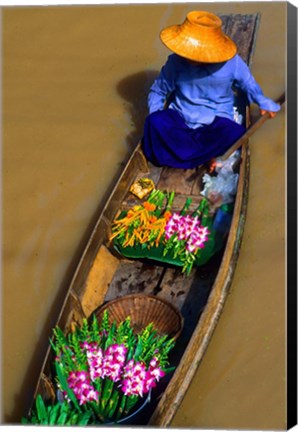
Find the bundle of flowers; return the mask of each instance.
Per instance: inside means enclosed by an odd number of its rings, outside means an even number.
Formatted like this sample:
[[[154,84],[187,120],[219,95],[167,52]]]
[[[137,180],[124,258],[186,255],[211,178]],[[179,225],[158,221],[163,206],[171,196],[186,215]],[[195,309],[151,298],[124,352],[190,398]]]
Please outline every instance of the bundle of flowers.
[[[134,207],[126,212],[122,212],[113,222],[112,227],[112,234],[110,237],[116,247],[124,256],[135,257],[146,257],[168,262],[182,266],[182,272],[189,274],[193,266],[202,257],[202,263],[206,260],[212,252],[213,243],[214,241],[210,226],[209,208],[207,200],[204,197],[195,211],[190,214],[186,214],[191,204],[191,198],[187,199],[184,206],[181,211],[172,213],[171,210],[175,194],[174,192],[166,193],[159,190],[154,190],[146,201],[141,204]],[[202,251],[209,242],[208,255],[202,256]]]
[[[163,256],[165,256],[170,250],[172,253],[174,258],[179,258],[183,264],[182,271],[189,274],[194,264],[200,250],[204,248],[205,244],[208,240],[208,236],[210,232],[207,226],[203,226],[197,215],[193,216],[174,213],[168,221],[165,230],[165,246]]]
[[[174,198],[174,193],[167,194],[159,190],[154,190],[150,195],[146,201],[139,205],[137,205],[127,212],[122,212],[118,218],[113,221],[112,230],[112,234],[110,240],[116,239],[123,247],[132,246],[139,244],[143,246],[143,248],[149,248],[153,246],[158,247],[161,241],[165,231],[165,227],[171,215],[170,209]],[[165,199],[167,203],[166,207],[163,209]]]
[[[168,355],[174,344],[174,340],[165,335],[160,337],[154,329],[153,324],[149,324],[139,335],[134,334],[129,317],[119,325],[109,323],[107,309],[100,324],[94,314],[90,324],[85,318],[81,327],[77,327],[74,332],[65,335],[59,327],[54,328],[54,337],[51,344],[56,354],[55,362],[56,374],[56,379],[60,403],[67,415],[77,413],[79,420],[89,424],[116,422],[127,416],[139,401],[150,394],[151,390],[163,376],[171,370],[168,366]],[[35,412],[34,419],[38,418]],[[39,407],[41,403],[39,395]]]

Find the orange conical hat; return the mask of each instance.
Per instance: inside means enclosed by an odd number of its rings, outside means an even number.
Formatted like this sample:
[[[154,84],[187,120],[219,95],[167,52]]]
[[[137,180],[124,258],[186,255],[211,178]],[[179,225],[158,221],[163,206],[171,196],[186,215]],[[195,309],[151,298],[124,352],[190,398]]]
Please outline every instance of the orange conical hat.
[[[173,52],[185,58],[199,62],[213,63],[226,61],[234,57],[237,51],[237,45],[226,35],[222,32],[222,22],[220,18],[213,14],[205,11],[193,11],[188,13],[184,22],[180,25],[172,25],[162,30],[160,34],[161,41]]]

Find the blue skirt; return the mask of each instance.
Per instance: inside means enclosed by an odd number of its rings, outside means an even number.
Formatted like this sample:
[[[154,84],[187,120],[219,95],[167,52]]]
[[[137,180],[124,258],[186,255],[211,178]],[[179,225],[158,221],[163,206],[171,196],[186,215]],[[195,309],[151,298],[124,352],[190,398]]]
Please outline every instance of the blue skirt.
[[[212,159],[218,157],[227,151],[234,142],[236,142],[245,131],[246,128],[227,118],[219,117],[215,117],[214,121],[209,125],[202,126],[194,129],[188,127],[179,113],[171,109],[164,110],[155,112],[149,115],[146,119],[144,127],[144,134],[142,142],[143,151],[147,159],[157,166],[167,166],[176,168],[189,169],[208,162]]]

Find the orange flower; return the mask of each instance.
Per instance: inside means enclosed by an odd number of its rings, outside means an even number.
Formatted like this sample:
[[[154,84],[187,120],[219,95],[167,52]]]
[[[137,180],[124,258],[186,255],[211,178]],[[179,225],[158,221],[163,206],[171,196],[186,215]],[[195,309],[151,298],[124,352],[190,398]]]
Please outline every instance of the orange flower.
[[[166,221],[168,221],[172,215],[173,214],[169,211],[166,211],[164,214],[164,219],[165,217]]]
[[[146,200],[143,204],[143,206],[146,210],[150,211],[154,211],[156,209],[156,205],[147,201]]]
[[[149,220],[150,223],[155,223],[153,222],[157,221],[157,217],[153,215],[153,216],[150,217]]]

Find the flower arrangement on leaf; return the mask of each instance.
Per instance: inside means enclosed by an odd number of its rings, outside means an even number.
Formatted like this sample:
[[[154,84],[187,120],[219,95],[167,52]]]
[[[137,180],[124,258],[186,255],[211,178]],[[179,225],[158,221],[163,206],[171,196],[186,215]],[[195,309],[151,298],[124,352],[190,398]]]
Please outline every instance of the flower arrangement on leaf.
[[[127,211],[122,211],[118,217],[113,221],[110,239],[114,245],[124,256],[133,257],[146,257],[168,262],[182,266],[182,271],[189,275],[192,268],[195,263],[199,258],[208,241],[213,241],[210,225],[209,206],[207,200],[203,197],[196,210],[187,215],[192,199],[187,199],[184,206],[180,212],[171,212],[172,207],[175,194],[174,192],[166,193],[158,189],[154,189],[146,200],[142,204],[138,205]]]
[[[53,330],[54,336],[51,345],[56,355],[55,361],[56,381],[58,392],[58,401],[48,408],[39,394],[36,401],[36,408],[30,419],[23,419],[23,423],[48,424],[103,424],[116,422],[127,416],[140,400],[150,395],[151,389],[155,387],[158,381],[174,368],[169,367],[168,357],[169,353],[174,346],[174,340],[165,335],[158,335],[152,323],[148,325],[137,336],[133,331],[129,317],[118,325],[109,323],[108,312],[106,309],[100,324],[95,315],[90,322],[84,319],[82,325],[76,328],[74,332],[65,335],[58,326]]]

